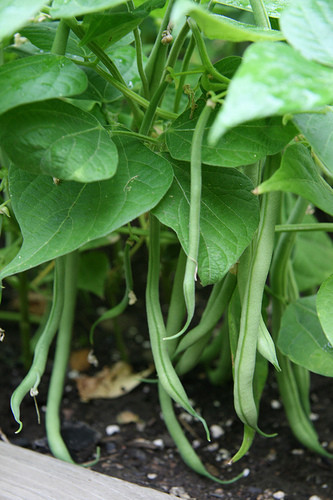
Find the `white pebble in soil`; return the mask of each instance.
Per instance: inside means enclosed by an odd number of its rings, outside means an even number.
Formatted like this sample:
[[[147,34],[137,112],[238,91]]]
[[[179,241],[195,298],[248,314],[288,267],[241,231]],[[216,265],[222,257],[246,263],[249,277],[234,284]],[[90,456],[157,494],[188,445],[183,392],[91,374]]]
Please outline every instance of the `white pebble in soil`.
[[[210,431],[212,438],[217,439],[224,435],[225,433],[224,429],[220,426],[216,424],[212,425],[211,424]]]
[[[153,480],[157,478],[157,474],[155,473],[149,473],[148,475],[147,473],[147,477],[149,480]]]
[[[286,494],[286,493],[282,491],[278,491],[274,493],[273,494],[273,498],[276,500],[283,500],[285,498]]]
[[[120,427],[117,425],[108,425],[105,430],[106,434],[106,435],[111,436],[119,432],[120,432]]]

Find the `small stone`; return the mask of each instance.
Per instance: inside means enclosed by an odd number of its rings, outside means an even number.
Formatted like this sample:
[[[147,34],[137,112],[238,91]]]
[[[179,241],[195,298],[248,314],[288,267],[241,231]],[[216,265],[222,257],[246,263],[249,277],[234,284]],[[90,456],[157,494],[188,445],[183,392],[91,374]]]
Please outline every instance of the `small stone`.
[[[249,468],[245,468],[243,471],[243,475],[244,477],[248,477],[250,473],[250,469]]]
[[[186,412],[181,412],[179,416],[180,419],[188,423],[194,422],[193,421],[193,416]]]
[[[221,402],[217,400],[214,400],[213,402],[213,406],[217,408],[221,406]]]
[[[284,492],[280,490],[281,491],[278,491],[274,493],[273,494],[273,498],[276,500],[282,500],[284,499],[286,495],[285,492]]]
[[[210,452],[212,452],[217,451],[218,447],[218,443],[213,443],[209,445],[204,449]]]
[[[136,414],[131,411],[126,410],[119,413],[116,418],[118,423],[121,424],[125,424],[136,423],[140,421],[140,417]]]
[[[225,432],[223,428],[220,426],[216,424],[215,424],[211,426],[210,429],[211,434],[214,439],[217,439],[223,435],[224,435]]]
[[[281,407],[281,402],[277,400],[272,400],[271,403],[271,408],[274,409],[280,409]]]
[[[311,495],[313,496],[309,497],[309,500],[322,500],[321,497],[320,497],[316,495]]]
[[[304,454],[304,450],[302,449],[294,449],[290,452],[294,455],[302,455]]]
[[[163,440],[159,438],[160,439],[155,439],[153,442],[153,444],[157,447],[155,448],[163,449],[164,447],[164,442]]]
[[[309,417],[311,421],[317,421],[320,417],[320,415],[316,413],[311,412]]]
[[[189,500],[191,499],[190,495],[186,492],[184,488],[180,486],[173,486],[169,491],[169,493],[174,495],[185,500]]]
[[[157,474],[155,473],[149,473],[148,475],[147,473],[147,477],[149,480],[153,480],[157,478]]]
[[[105,430],[106,435],[111,436],[119,432],[120,432],[120,427],[117,425],[108,425]]]
[[[195,439],[194,441],[193,439],[192,446],[194,449],[198,449],[200,447],[201,443],[202,442],[198,439]]]

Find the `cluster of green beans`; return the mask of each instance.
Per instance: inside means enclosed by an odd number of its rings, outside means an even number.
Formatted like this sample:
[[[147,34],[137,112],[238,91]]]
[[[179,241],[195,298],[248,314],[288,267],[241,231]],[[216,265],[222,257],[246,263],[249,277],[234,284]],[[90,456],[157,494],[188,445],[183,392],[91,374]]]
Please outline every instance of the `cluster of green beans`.
[[[320,444],[316,431],[310,419],[310,402],[309,395],[310,385],[309,372],[305,369],[294,364],[278,350],[278,358],[281,371],[276,374],[280,392],[288,420],[292,431],[296,437],[303,445],[321,455],[332,458],[332,454],[328,453]],[[272,320],[273,334],[276,338],[279,331],[281,318],[287,303],[294,301],[298,298],[298,292],[295,288],[295,283],[292,276],[292,266],[290,258],[296,234],[287,232],[280,235],[274,256],[270,276],[273,298],[272,302],[273,308]],[[306,200],[299,197],[295,203],[287,222],[289,224],[297,224],[302,222],[308,204]]]

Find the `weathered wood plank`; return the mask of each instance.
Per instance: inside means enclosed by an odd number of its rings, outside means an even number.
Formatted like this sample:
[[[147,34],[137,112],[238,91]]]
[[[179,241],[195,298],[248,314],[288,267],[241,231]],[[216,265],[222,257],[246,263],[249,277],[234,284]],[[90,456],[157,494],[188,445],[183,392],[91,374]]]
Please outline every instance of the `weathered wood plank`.
[[[143,487],[114,478],[74,465],[66,463],[51,457],[47,456],[6,443],[0,441],[0,500],[115,500],[178,500],[174,496]]]

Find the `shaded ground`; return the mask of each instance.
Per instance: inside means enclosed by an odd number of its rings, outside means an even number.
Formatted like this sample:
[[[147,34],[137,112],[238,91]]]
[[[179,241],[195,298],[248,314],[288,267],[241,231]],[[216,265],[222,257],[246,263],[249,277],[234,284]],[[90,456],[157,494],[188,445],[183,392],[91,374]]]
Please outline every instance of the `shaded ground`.
[[[80,462],[93,459],[96,440],[101,448],[101,460],[92,469],[106,474],[177,495],[181,498],[202,500],[224,499],[261,500],[277,498],[308,500],[313,494],[323,500],[333,499],[332,463],[303,449],[292,436],[288,428],[273,382],[266,391],[261,413],[261,427],[268,432],[278,432],[278,436],[270,439],[257,437],[249,454],[231,468],[225,464],[229,456],[234,453],[242,438],[242,428],[234,414],[230,389],[207,387],[206,381],[199,376],[192,376],[185,381],[190,396],[201,410],[209,425],[219,425],[224,431],[223,435],[207,444],[201,425],[181,418],[190,439],[196,443],[198,453],[210,472],[224,478],[231,478],[245,468],[250,468],[250,475],[236,483],[223,487],[196,474],[186,467],[180,458],[176,448],[167,433],[160,415],[155,384],[142,384],[129,394],[113,400],[93,400],[88,403],[80,403],[74,381],[68,380],[62,408],[62,417],[67,428],[66,433],[72,455]],[[9,409],[10,393],[21,377],[20,369],[13,368],[12,372],[5,370],[2,363],[2,386],[0,404],[0,420],[2,430],[12,443],[34,449],[43,453],[48,453],[43,424],[46,380],[42,383],[39,401],[42,417],[42,425],[37,424],[33,401],[27,398],[22,406],[23,430],[18,436],[14,434],[16,427]],[[313,383],[313,410],[317,428],[322,441],[326,441],[329,448],[333,448],[333,435],[332,412],[333,390],[330,380],[315,376]],[[139,419],[137,423],[119,424],[118,420],[123,411],[130,412],[130,417]],[[106,432],[107,427],[114,424],[119,426],[119,431],[109,437]]]

